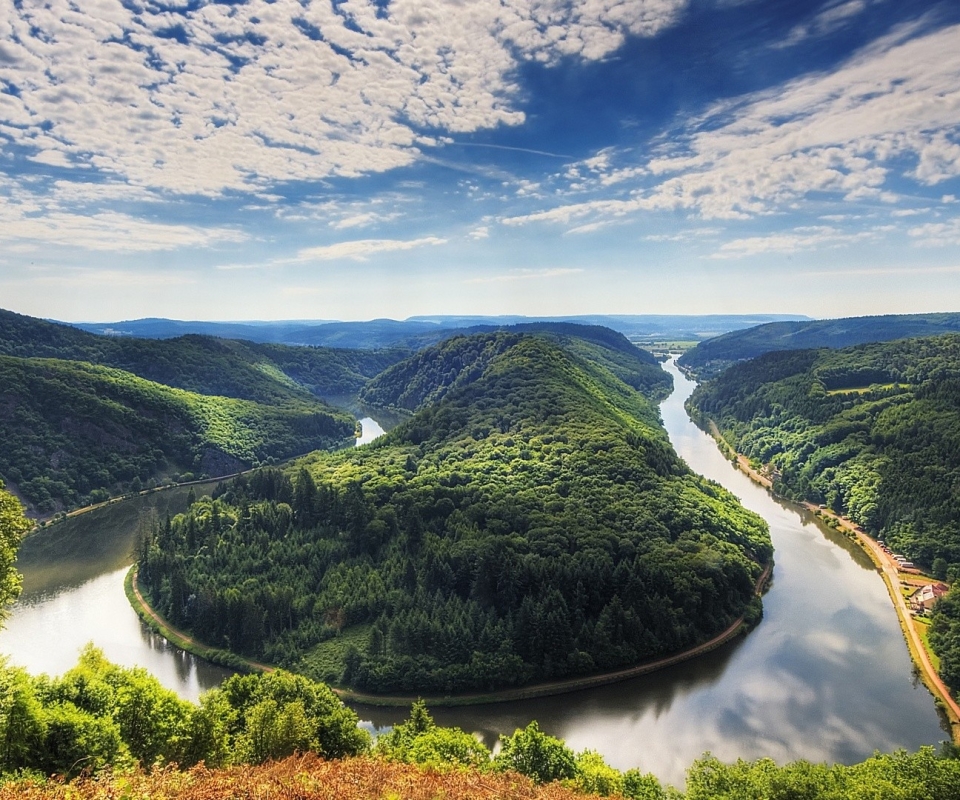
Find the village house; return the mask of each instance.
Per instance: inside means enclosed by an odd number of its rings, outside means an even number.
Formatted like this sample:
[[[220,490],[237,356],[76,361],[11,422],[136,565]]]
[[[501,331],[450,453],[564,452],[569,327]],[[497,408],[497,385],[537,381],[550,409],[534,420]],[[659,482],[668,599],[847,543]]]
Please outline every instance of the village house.
[[[942,597],[949,591],[949,587],[942,583],[934,583],[924,585],[917,589],[910,597],[911,608],[917,612],[922,612],[929,611],[941,597]]]

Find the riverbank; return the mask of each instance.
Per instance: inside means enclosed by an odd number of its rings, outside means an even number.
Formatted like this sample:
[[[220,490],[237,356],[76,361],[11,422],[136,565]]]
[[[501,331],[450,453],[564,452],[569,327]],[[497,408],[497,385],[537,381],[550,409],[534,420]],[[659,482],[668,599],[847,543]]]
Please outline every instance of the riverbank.
[[[209,647],[197,641],[186,633],[173,626],[153,609],[147,602],[141,593],[137,584],[137,565],[133,564],[128,571],[124,580],[124,592],[131,606],[143,622],[152,630],[176,647],[186,652],[215,664],[237,670],[239,672],[259,672],[272,671],[275,667],[246,659],[227,650]]]
[[[869,556],[882,577],[899,622],[909,652],[920,679],[933,696],[936,704],[946,718],[953,742],[960,746],[960,706],[938,674],[900,588],[900,573],[897,565],[890,555],[883,551],[874,539],[862,531],[855,522],[832,511],[805,501],[794,504],[817,515],[835,521],[835,526],[861,547]],[[709,430],[722,452],[731,454],[731,463],[756,483],[766,488],[773,494],[772,481],[754,468],[746,456],[736,452],[724,438],[713,420],[709,420]]]
[[[600,674],[490,692],[441,696],[405,695],[373,695],[331,685],[332,690],[344,701],[376,706],[405,707],[420,699],[432,707],[448,707],[489,704],[532,699],[574,692],[620,682],[661,670],[708,653],[750,631],[745,616],[741,616],[725,630],[708,641],[687,650],[650,662],[623,669]],[[170,624],[149,605],[141,593],[136,582],[137,569],[135,564],[126,575],[124,589],[128,600],[140,618],[153,630],[177,647],[197,657],[242,671],[269,671],[275,667],[250,660],[229,652],[204,645]],[[758,598],[768,585],[773,565],[768,563],[755,584],[755,593]]]

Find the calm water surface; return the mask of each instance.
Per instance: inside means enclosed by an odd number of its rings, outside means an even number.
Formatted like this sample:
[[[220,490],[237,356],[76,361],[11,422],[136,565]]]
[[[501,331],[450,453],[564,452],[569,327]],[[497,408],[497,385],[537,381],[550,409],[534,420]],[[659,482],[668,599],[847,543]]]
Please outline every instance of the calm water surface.
[[[660,409],[674,446],[693,469],[724,485],[769,522],[776,552],[773,586],[764,598],[764,621],[749,635],[697,660],[628,682],[553,698],[457,709],[433,709],[436,721],[480,734],[488,744],[535,718],[547,732],[564,738],[573,749],[595,748],[617,768],[639,767],[679,786],[690,763],[707,750],[724,760],[770,756],[780,762],[796,759],[850,763],[868,757],[874,750],[913,749],[945,739],[930,694],[914,679],[907,650],[882,580],[859,549],[796,508],[781,504],[723,459],[713,442],[687,419],[682,403],[694,386],[669,364],[677,389]],[[21,564],[27,589],[0,637],[0,651],[32,671],[58,673],[69,667],[83,643],[93,641],[118,663],[146,665],[165,684],[192,699],[228,674],[174,649],[144,628],[128,605],[122,589],[122,563],[129,563],[132,535],[114,549],[99,572],[92,566],[78,578],[68,553],[59,569],[49,547],[40,560],[25,552]],[[377,729],[402,720],[406,711],[356,706],[367,727]],[[370,418],[362,420],[365,437],[375,424]]]

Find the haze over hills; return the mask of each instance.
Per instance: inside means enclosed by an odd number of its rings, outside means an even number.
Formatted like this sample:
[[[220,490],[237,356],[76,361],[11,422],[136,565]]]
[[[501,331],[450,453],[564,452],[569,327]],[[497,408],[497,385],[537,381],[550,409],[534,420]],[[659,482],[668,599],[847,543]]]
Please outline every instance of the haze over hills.
[[[351,348],[408,347],[417,349],[437,342],[463,329],[471,329],[475,332],[519,324],[550,321],[604,326],[622,333],[629,338],[654,336],[696,341],[723,333],[773,321],[807,319],[801,315],[775,314],[715,315],[593,315],[536,317],[516,315],[487,316],[477,315],[436,315],[416,316],[403,320],[379,319],[361,322],[326,321],[296,322],[226,322],[182,321],[153,318],[104,323],[65,323],[92,333],[114,336],[134,336],[150,338],[169,338],[191,333],[264,342]]]
[[[771,322],[742,330],[732,331],[700,343],[682,355],[678,363],[701,378],[716,375],[735,362],[751,359],[768,352],[828,347],[836,349],[869,342],[888,341],[960,331],[960,313],[919,314],[868,316],[833,319]]]

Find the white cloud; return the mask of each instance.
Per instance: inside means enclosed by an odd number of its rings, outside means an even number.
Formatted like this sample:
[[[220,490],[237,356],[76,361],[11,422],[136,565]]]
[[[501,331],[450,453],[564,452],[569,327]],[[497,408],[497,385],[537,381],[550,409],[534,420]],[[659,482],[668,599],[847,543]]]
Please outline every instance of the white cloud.
[[[878,234],[886,231],[878,229],[873,231],[863,231],[855,233],[846,233],[828,226],[812,226],[793,229],[792,233],[779,233],[762,236],[737,239],[723,244],[711,257],[717,259],[731,259],[775,253],[790,254],[805,250],[844,246],[876,238]]]
[[[385,9],[370,0],[353,0],[335,5],[325,0],[251,0],[243,4],[205,4],[164,10],[112,0],[28,0],[0,9],[0,79],[17,90],[0,96],[0,138],[28,149],[33,160],[60,168],[92,167],[136,185],[169,192],[214,196],[227,191],[256,191],[280,181],[316,181],[328,176],[353,176],[406,166],[439,141],[430,131],[464,133],[523,122],[515,71],[524,59],[550,64],[570,55],[589,60],[607,57],[630,35],[652,36],[673,22],[689,0],[582,0],[473,0],[459,4],[434,0],[394,0]]]
[[[335,260],[344,259],[361,260],[371,255],[378,253],[410,250],[426,246],[438,246],[446,243],[446,239],[431,236],[410,240],[382,239],[373,239],[346,241],[332,245],[301,249],[291,261],[298,262]]]
[[[908,231],[909,235],[915,238],[917,245],[931,247],[953,246],[960,245],[960,218],[955,218],[947,222],[939,223],[930,223],[912,228]]]
[[[886,187],[892,171],[912,162],[904,176],[929,186],[960,175],[960,25],[927,33],[920,25],[902,27],[866,48],[831,73],[810,75],[763,93],[720,104],[698,120],[687,123],[686,132],[661,143],[662,153],[643,165],[615,168],[611,151],[603,150],[591,164],[596,176],[595,185],[632,182],[629,199],[594,199],[502,219],[508,226],[541,222],[566,224],[583,219],[587,225],[605,218],[656,210],[688,211],[707,219],[744,219],[798,208],[803,201],[823,194],[850,201],[897,202],[901,197]],[[586,161],[569,168],[566,179],[577,181],[577,190],[589,188],[584,182]]]
[[[793,46],[810,38],[827,35],[841,28],[865,11],[870,4],[865,0],[841,0],[829,3],[808,22],[797,25],[790,32],[785,40],[774,45],[777,49]]]
[[[126,214],[110,211],[86,215],[57,210],[46,210],[41,214],[31,214],[22,206],[0,203],[0,242],[38,242],[93,251],[132,252],[163,251],[186,247],[208,247],[221,243],[236,243],[245,241],[247,236],[236,229],[220,227],[205,228],[197,226],[151,222],[138,219]]]
[[[519,281],[539,280],[550,279],[585,272],[579,268],[547,268],[538,270],[526,269],[515,270],[508,273],[492,276],[468,279],[463,283],[472,284],[508,283]]]

